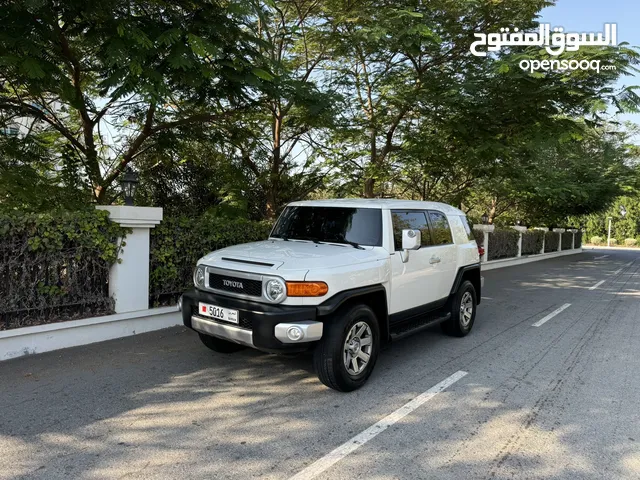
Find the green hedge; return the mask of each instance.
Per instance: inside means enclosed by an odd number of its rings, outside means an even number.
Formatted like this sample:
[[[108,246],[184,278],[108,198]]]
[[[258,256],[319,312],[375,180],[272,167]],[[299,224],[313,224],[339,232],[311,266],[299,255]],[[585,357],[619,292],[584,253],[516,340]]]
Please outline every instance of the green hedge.
[[[474,229],[472,230],[473,234],[478,246],[483,246],[484,240],[484,233],[485,232]]]
[[[180,294],[193,285],[192,273],[198,259],[212,251],[233,245],[267,239],[272,226],[271,222],[258,222],[241,219],[216,218],[206,214],[199,217],[165,217],[160,225],[151,230],[150,261],[150,306],[155,306],[175,304]]]
[[[578,231],[575,235],[575,240],[574,244],[575,248],[581,248],[582,244],[582,239],[583,233],[582,231]]]
[[[573,233],[571,232],[565,232],[562,235],[561,251],[567,250],[569,250],[572,248],[573,238]]]
[[[489,233],[488,261],[504,258],[510,258],[517,257],[518,249],[519,232],[512,229],[495,229],[493,232]]]
[[[522,243],[522,255],[528,255],[539,254],[542,250],[544,235],[545,231],[535,230],[530,230],[523,232]]]
[[[559,243],[560,239],[560,233],[556,232],[550,231],[545,233],[545,253],[553,252],[558,250]]]
[[[109,220],[108,212],[91,209],[87,211],[38,214],[12,213],[0,215],[0,310],[0,330],[113,313],[113,302],[108,293],[108,280],[109,268],[117,259],[119,251],[118,238],[125,236],[128,230]]]

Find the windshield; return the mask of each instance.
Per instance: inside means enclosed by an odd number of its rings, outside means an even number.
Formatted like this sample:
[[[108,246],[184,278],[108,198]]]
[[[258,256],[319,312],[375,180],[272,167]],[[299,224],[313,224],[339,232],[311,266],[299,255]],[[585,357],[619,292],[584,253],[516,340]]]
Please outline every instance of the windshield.
[[[332,207],[290,206],[285,209],[272,230],[271,237],[287,239],[292,239],[339,243],[373,246],[381,246],[382,238],[382,215],[380,209]]]

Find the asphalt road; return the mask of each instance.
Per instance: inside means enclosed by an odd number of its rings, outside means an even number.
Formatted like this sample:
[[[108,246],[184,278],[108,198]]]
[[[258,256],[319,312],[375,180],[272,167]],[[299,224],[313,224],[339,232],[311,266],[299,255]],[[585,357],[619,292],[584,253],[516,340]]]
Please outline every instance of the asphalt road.
[[[485,289],[473,332],[464,339],[446,337],[435,327],[398,342],[382,353],[367,386],[352,394],[341,394],[323,387],[314,376],[309,356],[285,358],[247,350],[231,355],[215,354],[202,346],[194,333],[178,328],[0,363],[0,478],[269,478],[368,479],[564,478],[640,479],[640,253],[628,251],[594,251],[484,273]],[[351,444],[337,456],[325,456],[378,422],[395,419],[368,437],[366,445]],[[418,397],[460,370],[467,373],[439,393]],[[402,418],[393,412],[417,397],[420,401]],[[531,326],[567,304],[571,304],[538,327]],[[318,460],[321,467],[310,474],[308,467]]]

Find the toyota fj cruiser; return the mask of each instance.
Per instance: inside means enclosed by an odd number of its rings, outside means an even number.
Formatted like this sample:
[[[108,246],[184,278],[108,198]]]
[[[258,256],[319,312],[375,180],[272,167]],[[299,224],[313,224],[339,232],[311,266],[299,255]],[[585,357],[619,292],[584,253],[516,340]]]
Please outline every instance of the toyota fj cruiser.
[[[314,365],[320,380],[326,385],[339,391],[352,391],[363,385],[371,374],[382,345],[396,338],[439,321],[444,331],[457,337],[470,333],[481,297],[482,282],[478,248],[463,212],[446,204],[421,201],[344,199],[296,202],[289,204],[278,219],[267,240],[228,247],[210,253],[200,259],[194,272],[194,288],[184,293],[179,304],[185,325],[198,333],[204,345],[217,352],[231,352],[246,346],[273,353],[299,352],[313,348]]]

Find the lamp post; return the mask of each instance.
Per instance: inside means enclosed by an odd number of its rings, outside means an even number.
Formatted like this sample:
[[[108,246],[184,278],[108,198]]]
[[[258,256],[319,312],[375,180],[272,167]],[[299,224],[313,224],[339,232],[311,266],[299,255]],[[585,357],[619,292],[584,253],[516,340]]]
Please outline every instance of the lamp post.
[[[134,197],[137,186],[139,182],[139,178],[138,174],[133,171],[131,167],[127,167],[127,168],[122,176],[120,183],[123,191],[125,205],[130,206],[134,206]]]
[[[488,222],[489,218],[487,213],[484,213],[481,218],[482,224],[488,224]]]
[[[607,217],[608,223],[608,239],[607,246],[609,247],[612,245],[610,244],[611,238],[612,218],[613,217]]]

